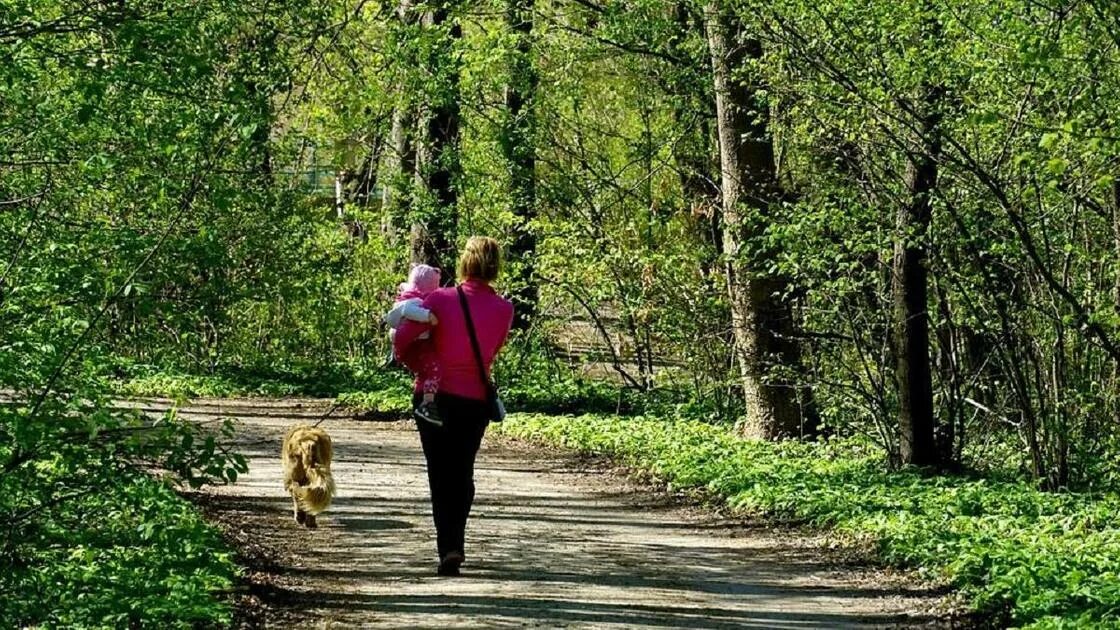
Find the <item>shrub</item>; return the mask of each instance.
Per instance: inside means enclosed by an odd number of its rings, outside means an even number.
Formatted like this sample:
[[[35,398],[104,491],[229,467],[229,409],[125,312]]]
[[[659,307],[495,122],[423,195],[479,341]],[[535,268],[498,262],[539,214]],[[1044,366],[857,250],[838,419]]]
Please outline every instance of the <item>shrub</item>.
[[[515,415],[497,429],[508,435],[544,441],[617,458],[625,464],[655,475],[674,488],[706,489],[740,512],[833,527],[851,538],[873,543],[881,559],[894,565],[925,569],[963,591],[976,611],[990,615],[998,622],[1037,627],[1097,627],[1120,624],[1120,497],[1043,493],[1024,483],[960,477],[926,477],[914,471],[887,472],[882,451],[859,439],[832,440],[819,443],[767,443],[742,440],[726,427],[693,421],[595,415],[573,416]]]

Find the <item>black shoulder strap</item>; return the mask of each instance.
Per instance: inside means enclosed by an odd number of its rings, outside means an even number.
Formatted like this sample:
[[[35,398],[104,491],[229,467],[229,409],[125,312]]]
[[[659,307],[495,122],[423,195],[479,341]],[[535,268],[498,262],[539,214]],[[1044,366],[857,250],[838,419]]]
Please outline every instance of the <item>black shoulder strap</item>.
[[[486,372],[474,326],[466,296],[461,285],[456,287],[462,309],[464,314],[466,325],[477,367],[480,377],[489,391],[493,386]]]

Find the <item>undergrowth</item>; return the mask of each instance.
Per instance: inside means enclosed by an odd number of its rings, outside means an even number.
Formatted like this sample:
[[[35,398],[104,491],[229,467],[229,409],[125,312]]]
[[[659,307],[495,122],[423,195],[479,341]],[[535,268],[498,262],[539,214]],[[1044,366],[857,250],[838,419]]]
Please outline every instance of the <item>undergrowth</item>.
[[[406,381],[406,376],[401,372],[363,364],[322,366],[295,366],[271,367],[224,365],[210,371],[200,372],[142,364],[125,364],[117,366],[103,377],[109,389],[120,395],[132,396],[207,397],[251,396],[275,397],[290,396],[330,397],[342,392],[377,392],[400,389]]]
[[[223,628],[232,620],[228,594],[238,570],[220,536],[172,487],[232,481],[247,470],[247,460],[229,447],[234,428],[229,421],[194,422],[171,412],[157,416],[115,407],[101,392],[97,379],[70,380],[68,389],[36,401],[34,393],[14,391],[0,402],[0,567],[0,628]]]
[[[232,587],[238,571],[229,551],[216,532],[190,504],[175,494],[167,485],[138,471],[114,470],[115,482],[101,491],[72,499],[43,513],[21,530],[18,538],[2,540],[4,548],[0,558],[0,627],[89,628],[177,628],[224,627],[232,621],[229,601],[218,594]],[[100,463],[87,461],[86,465],[96,469]]]
[[[322,368],[298,367],[266,370],[226,365],[206,374],[146,365],[127,365],[104,378],[110,389],[122,396],[213,397],[248,396],[280,397],[285,396],[311,396],[334,397],[344,406],[360,412],[407,415],[411,407],[411,376],[402,369],[376,365],[355,364]],[[500,377],[502,398],[512,408],[524,411],[555,413],[630,413],[673,408],[675,400],[671,393],[643,395],[616,385],[579,377],[570,370],[516,372],[507,368]]]
[[[675,488],[702,488],[722,498],[730,507],[744,513],[804,521],[833,528],[874,546],[882,560],[893,565],[925,569],[961,590],[976,611],[1001,624],[1040,628],[1120,627],[1120,500],[1115,496],[1043,493],[1024,483],[921,475],[914,471],[888,472],[880,449],[858,440],[836,440],[819,443],[763,443],[740,439],[727,427],[696,421],[599,415],[565,416],[516,414],[497,428],[502,433],[616,457],[629,466],[651,473]]]

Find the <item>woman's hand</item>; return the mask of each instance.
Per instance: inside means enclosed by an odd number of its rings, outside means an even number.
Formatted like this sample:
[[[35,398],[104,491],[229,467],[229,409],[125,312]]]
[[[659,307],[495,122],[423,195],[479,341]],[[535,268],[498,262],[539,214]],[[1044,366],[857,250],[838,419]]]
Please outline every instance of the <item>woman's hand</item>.
[[[434,312],[429,312],[428,324],[432,326],[438,326],[438,319]]]

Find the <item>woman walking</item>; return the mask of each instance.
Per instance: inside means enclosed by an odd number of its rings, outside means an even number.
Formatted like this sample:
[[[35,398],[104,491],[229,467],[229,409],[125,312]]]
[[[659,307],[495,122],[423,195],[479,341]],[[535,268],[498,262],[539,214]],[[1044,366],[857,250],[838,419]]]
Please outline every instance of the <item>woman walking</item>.
[[[507,338],[513,318],[513,304],[496,293],[491,284],[499,275],[501,264],[500,246],[493,238],[475,236],[469,239],[458,263],[459,286],[437,289],[424,299],[423,306],[435,316],[436,325],[404,320],[394,336],[394,350],[397,357],[409,367],[410,347],[424,333],[428,331],[440,376],[436,398],[438,424],[425,415],[416,419],[427,467],[439,558],[438,575],[454,576],[465,559],[465,528],[474,498],[474,463],[482,438],[494,412],[489,376],[491,363]],[[422,375],[418,375],[413,401],[414,411],[422,401]]]

